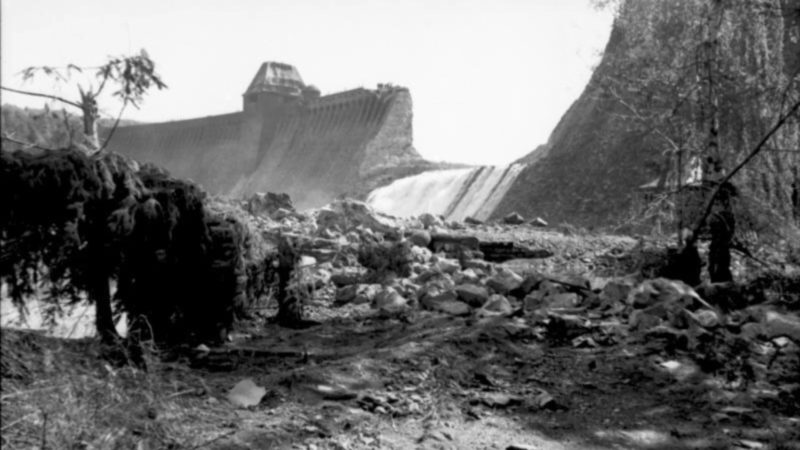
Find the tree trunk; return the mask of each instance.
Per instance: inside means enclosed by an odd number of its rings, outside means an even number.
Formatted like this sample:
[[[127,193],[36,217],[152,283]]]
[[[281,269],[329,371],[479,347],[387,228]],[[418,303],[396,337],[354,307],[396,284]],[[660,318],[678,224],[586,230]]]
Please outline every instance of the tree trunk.
[[[290,292],[288,288],[297,260],[297,253],[292,243],[285,237],[281,237],[278,248],[278,265],[277,269],[278,279],[278,288],[277,299],[279,308],[276,320],[279,325],[290,327],[294,327],[299,326],[303,320],[302,302],[297,297]]]
[[[99,149],[98,127],[97,122],[99,114],[96,98],[89,91],[88,93],[81,91],[81,107],[83,115],[84,133],[93,151]]]
[[[109,277],[104,269],[99,268],[92,274],[91,287],[89,294],[91,300],[95,302],[96,316],[96,329],[98,334],[103,342],[112,342],[119,337],[114,324],[111,303],[111,299],[109,283]]]

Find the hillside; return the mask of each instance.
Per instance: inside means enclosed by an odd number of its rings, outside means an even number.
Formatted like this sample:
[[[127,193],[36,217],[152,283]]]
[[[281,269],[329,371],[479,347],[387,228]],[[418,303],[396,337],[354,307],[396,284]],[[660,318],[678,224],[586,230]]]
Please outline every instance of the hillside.
[[[515,210],[528,217],[540,216],[552,223],[569,222],[585,226],[617,224],[644,206],[642,185],[651,184],[664,192],[675,179],[676,153],[661,134],[683,143],[683,174],[688,174],[700,164],[708,112],[702,110],[704,86],[691,80],[701,79],[703,66],[690,67],[699,57],[702,46],[695,37],[705,16],[710,14],[699,0],[670,1],[647,0],[623,3],[601,61],[583,93],[565,113],[547,143],[521,160],[531,164],[518,178],[493,215],[498,218]],[[774,121],[784,92],[787,98],[796,98],[800,91],[797,80],[800,61],[800,10],[794,1],[772,0],[763,2],[728,2],[721,14],[715,72],[720,74],[718,88],[719,142],[723,167],[729,170],[748,153]],[[758,158],[735,180],[741,191],[785,218],[798,217],[797,205],[792,205],[792,185],[797,186],[800,161],[800,127],[794,119],[770,143],[771,150]],[[686,92],[685,98],[675,99],[675,93]]]

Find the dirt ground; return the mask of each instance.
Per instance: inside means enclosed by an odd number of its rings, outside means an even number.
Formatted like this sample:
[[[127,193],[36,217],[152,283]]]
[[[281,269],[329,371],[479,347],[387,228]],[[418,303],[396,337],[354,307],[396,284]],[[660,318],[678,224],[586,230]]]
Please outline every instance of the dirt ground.
[[[182,356],[172,362],[152,362],[148,373],[133,369],[115,369],[92,359],[95,343],[25,336],[45,357],[35,363],[36,379],[29,384],[3,377],[3,448],[31,448],[31,442],[13,440],[16,432],[28,429],[37,437],[47,427],[36,405],[44,411],[63,396],[67,405],[86,386],[69,386],[78,379],[92,378],[97,391],[108,393],[97,407],[120,411],[119,421],[82,448],[127,448],[123,445],[104,447],[104,443],[136,443],[137,448],[285,449],[464,448],[476,449],[771,448],[800,448],[798,411],[776,411],[768,401],[754,402],[746,388],[727,389],[725,381],[703,374],[686,358],[681,365],[671,364],[644,344],[582,349],[546,342],[525,318],[456,318],[421,311],[416,317],[378,317],[366,307],[355,307],[306,330],[289,330],[270,325],[239,335],[230,345],[213,350],[201,358]],[[248,378],[267,390],[258,406],[238,409],[225,399],[234,384]],[[65,381],[59,364],[70,365],[73,375]],[[55,430],[47,441],[59,449]],[[121,402],[117,397],[142,397]]]

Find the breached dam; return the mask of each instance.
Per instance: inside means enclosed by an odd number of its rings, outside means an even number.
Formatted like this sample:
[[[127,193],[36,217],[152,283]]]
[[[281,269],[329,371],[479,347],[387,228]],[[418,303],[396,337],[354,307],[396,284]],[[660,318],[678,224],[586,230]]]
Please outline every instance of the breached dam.
[[[386,186],[377,189],[369,194],[367,202],[379,212],[402,217],[409,217],[427,213],[444,216],[447,220],[461,220],[470,217],[480,220],[487,220],[519,174],[525,166],[521,164],[514,164],[507,166],[485,166],[473,168],[430,171],[397,180]]]

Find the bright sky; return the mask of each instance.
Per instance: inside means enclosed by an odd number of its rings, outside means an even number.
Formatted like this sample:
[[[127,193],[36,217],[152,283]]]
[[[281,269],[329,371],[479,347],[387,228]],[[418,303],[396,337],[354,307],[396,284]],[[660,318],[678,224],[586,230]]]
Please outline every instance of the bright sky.
[[[414,101],[415,148],[427,159],[484,164],[504,164],[520,158],[545,141],[561,116],[582,91],[607,40],[612,20],[610,13],[597,11],[585,0],[135,0],[2,0],[2,82],[5,86],[59,93],[64,96],[77,97],[74,86],[59,87],[44,79],[23,85],[17,72],[31,65],[100,65],[108,55],[130,54],[145,47],[170,89],[149,94],[140,110],[128,110],[126,118],[151,122],[220,114],[241,110],[241,96],[262,61],[273,60],[294,64],[307,84],[314,84],[325,94],[362,86],[369,88],[385,82],[409,87]],[[3,92],[2,103],[42,107],[42,99],[24,98]],[[117,105],[106,101],[100,108],[115,115]]]

